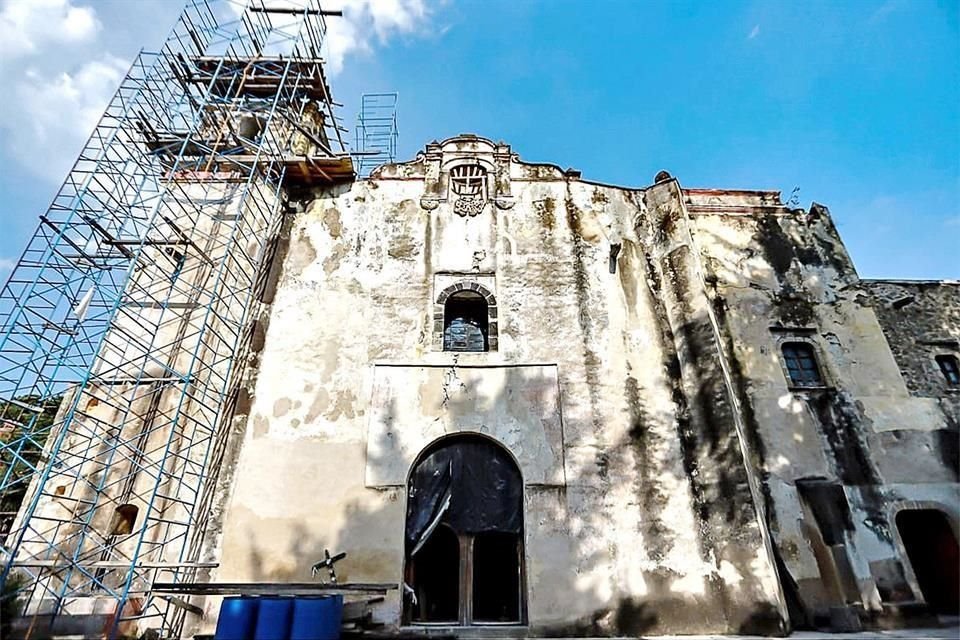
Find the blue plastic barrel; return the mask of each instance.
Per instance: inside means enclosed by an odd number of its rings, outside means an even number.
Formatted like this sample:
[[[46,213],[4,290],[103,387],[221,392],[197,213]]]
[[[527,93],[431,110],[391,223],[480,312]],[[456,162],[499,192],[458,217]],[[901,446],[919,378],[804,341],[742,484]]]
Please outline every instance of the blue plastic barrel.
[[[292,620],[294,599],[289,597],[272,596],[260,597],[259,609],[253,635],[253,640],[288,640]]]
[[[331,596],[317,596],[299,597],[295,600],[289,640],[338,640],[340,636],[340,631],[342,619],[343,595],[333,595]]]
[[[220,610],[214,640],[252,640],[254,628],[256,621],[259,603],[258,599],[246,596],[224,598]]]

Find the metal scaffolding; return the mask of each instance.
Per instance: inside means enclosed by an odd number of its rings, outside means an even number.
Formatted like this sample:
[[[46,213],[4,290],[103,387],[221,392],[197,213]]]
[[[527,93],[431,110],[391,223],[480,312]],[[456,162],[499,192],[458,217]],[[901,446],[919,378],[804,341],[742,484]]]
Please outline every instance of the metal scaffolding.
[[[151,593],[152,583],[193,581],[207,567],[203,544],[217,477],[247,355],[254,316],[284,211],[284,195],[289,187],[329,185],[354,179],[353,164],[343,142],[320,55],[327,15],[314,0],[286,0],[274,9],[258,0],[191,0],[160,51],[138,55],[0,294],[0,586],[33,616],[27,633],[43,636],[61,620],[107,611],[105,636],[133,635],[148,627],[174,637],[191,605]]]
[[[395,162],[398,135],[397,116],[398,93],[366,93],[361,96],[361,105],[355,128],[355,155],[357,159],[357,173],[361,176],[367,176],[372,168],[385,163]]]

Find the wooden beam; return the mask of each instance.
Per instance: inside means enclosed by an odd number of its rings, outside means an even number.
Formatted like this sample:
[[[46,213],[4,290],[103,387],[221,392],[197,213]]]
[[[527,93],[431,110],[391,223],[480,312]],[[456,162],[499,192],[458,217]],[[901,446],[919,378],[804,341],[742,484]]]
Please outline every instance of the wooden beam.
[[[290,14],[303,15],[317,15],[343,17],[343,10],[326,10],[306,8],[301,9],[288,7],[269,7],[261,5],[262,6],[249,6],[250,11],[258,13]]]
[[[223,595],[238,594],[265,595],[333,593],[368,593],[383,594],[398,587],[397,583],[357,583],[327,584],[311,582],[307,583],[164,583],[158,582],[152,584],[152,591],[159,593],[174,593],[190,595]]]

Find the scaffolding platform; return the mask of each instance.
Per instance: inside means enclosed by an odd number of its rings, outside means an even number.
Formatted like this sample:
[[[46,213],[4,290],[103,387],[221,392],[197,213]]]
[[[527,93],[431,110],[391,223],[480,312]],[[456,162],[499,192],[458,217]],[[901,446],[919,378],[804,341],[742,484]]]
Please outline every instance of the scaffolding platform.
[[[365,177],[374,168],[382,164],[394,162],[396,158],[398,134],[397,115],[398,93],[366,93],[361,96],[361,104],[355,129],[355,152],[357,167],[357,175]]]

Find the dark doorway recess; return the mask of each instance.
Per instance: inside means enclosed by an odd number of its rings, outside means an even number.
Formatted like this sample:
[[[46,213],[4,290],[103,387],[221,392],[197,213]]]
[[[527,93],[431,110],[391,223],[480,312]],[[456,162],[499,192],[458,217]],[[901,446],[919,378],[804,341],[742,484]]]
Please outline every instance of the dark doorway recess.
[[[960,549],[951,525],[944,513],[934,509],[911,509],[900,511],[896,517],[897,528],[925,600],[934,613],[956,616],[960,611]]]
[[[475,621],[486,622],[514,622],[520,620],[520,561],[519,552],[520,548],[518,535],[510,533],[490,532],[477,535],[473,541],[473,617]]]
[[[415,606],[411,610],[411,619],[416,622],[434,621],[455,624],[459,621],[459,568],[460,564],[459,555],[460,545],[457,535],[447,526],[438,526],[429,537],[410,563],[409,573],[413,583],[417,585],[420,596]]]
[[[521,474],[509,453],[497,443],[485,437],[473,434],[444,438],[424,452],[414,465],[409,480],[405,535],[405,581],[404,618],[406,622],[461,625],[522,624],[525,617],[523,547],[523,498]]]

